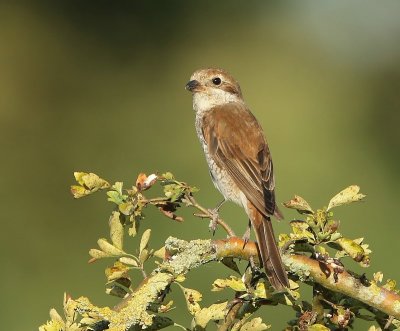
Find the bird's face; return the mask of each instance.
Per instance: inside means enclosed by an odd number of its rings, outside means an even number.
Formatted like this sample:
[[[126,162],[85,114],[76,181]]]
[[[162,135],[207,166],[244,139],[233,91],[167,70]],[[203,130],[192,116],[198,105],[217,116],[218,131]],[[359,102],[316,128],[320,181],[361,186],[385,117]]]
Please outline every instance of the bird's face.
[[[240,86],[236,80],[229,74],[225,71],[221,69],[207,68],[209,69],[202,69],[195,71],[186,85],[186,89],[193,93],[193,107],[196,112],[202,112],[211,109],[212,107],[232,102],[243,102]]]

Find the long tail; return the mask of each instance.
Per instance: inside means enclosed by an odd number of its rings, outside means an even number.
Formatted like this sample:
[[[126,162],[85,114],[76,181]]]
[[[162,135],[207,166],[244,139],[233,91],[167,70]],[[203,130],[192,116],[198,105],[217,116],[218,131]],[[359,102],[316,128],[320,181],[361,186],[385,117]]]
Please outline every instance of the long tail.
[[[266,274],[271,284],[277,292],[284,292],[289,286],[288,277],[282,262],[279,250],[276,243],[271,221],[271,219],[262,215],[250,202],[248,208],[250,219],[256,235],[257,242]]]

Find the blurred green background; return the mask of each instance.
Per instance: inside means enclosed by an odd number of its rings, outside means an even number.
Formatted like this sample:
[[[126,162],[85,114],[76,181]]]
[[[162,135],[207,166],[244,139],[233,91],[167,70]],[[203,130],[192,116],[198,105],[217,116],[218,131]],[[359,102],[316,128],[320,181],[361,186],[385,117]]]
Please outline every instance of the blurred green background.
[[[400,2],[334,1],[220,1],[184,2],[176,1],[69,1],[0,1],[0,119],[2,230],[1,251],[2,266],[0,319],[5,330],[34,330],[48,319],[49,307],[60,308],[64,290],[74,297],[87,296],[97,305],[113,305],[118,301],[104,293],[104,262],[87,265],[89,249],[96,246],[97,239],[108,235],[107,221],[112,207],[101,194],[74,202],[68,187],[74,182],[73,171],[92,171],[112,181],[121,180],[130,186],[139,172],[172,171],[178,178],[201,188],[197,196],[201,203],[212,208],[221,198],[209,179],[207,167],[195,133],[191,96],[183,89],[192,72],[198,68],[213,66],[225,68],[240,82],[246,101],[265,129],[273,155],[279,201],[287,201],[295,194],[303,196],[315,207],[325,206],[332,196],[350,184],[358,184],[367,196],[366,202],[338,209],[335,215],[341,220],[341,232],[351,238],[363,237],[372,247],[372,266],[365,272],[384,271],[384,277],[400,280],[400,268],[396,257],[400,248],[398,233],[400,115]],[[150,211],[142,229],[153,228],[152,246],[158,249],[169,234],[184,238],[209,238],[208,222],[195,219],[186,211],[186,221],[179,225]],[[204,291],[204,304],[210,304],[218,298],[227,299],[232,293],[209,293],[212,280],[230,274],[216,263],[190,273],[186,285]],[[271,307],[261,311],[265,321],[273,323],[273,330],[282,329],[293,314],[289,309]],[[244,232],[247,220],[240,208],[228,203],[222,210],[222,215],[240,233]],[[188,326],[189,316],[183,308],[172,313]],[[176,287],[172,296],[177,306],[184,306],[179,291]],[[277,232],[288,231],[287,221],[274,224]],[[293,212],[284,210],[287,220],[298,216]],[[360,272],[364,271],[350,261],[347,265]],[[223,231],[217,230],[216,237],[224,237]],[[134,273],[134,281],[140,281],[140,275]],[[361,322],[355,329],[366,329]]]

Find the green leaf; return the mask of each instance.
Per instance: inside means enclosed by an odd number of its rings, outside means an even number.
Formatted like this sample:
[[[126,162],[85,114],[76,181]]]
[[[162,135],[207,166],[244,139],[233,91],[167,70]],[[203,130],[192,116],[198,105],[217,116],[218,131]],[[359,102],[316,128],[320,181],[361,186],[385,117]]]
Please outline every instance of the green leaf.
[[[114,203],[118,205],[122,204],[122,203],[126,201],[124,200],[128,197],[126,195],[122,195],[118,192],[113,190],[111,190],[107,192],[108,200],[109,201]]]
[[[356,185],[352,185],[343,190],[333,197],[330,201],[327,210],[328,211],[333,208],[336,207],[354,202],[356,202],[362,200],[365,196],[364,194],[358,193],[360,189],[360,187]]]
[[[121,195],[122,195],[123,183],[124,182],[115,182],[112,186],[111,188],[117,192]]]
[[[171,172],[167,172],[161,175],[163,176],[161,176],[163,179],[172,180],[174,179],[174,177],[172,173]]]

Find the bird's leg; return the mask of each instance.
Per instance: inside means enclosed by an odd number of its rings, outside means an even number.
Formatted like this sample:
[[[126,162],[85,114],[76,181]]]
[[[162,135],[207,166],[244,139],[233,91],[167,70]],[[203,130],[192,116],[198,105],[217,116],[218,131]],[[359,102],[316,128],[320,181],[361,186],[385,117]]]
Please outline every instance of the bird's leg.
[[[209,226],[210,231],[212,231],[214,236],[217,225],[219,217],[219,210],[221,207],[226,201],[225,197],[221,202],[217,204],[217,206],[213,209],[209,209],[208,211],[210,212],[211,216],[211,220]]]
[[[250,238],[251,222],[249,218],[248,225],[248,226],[242,238],[244,242],[243,249],[244,249],[248,242]]]

